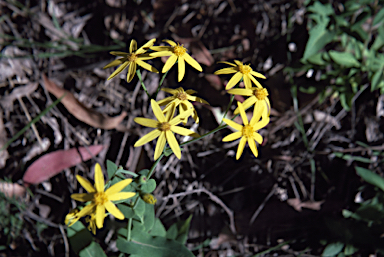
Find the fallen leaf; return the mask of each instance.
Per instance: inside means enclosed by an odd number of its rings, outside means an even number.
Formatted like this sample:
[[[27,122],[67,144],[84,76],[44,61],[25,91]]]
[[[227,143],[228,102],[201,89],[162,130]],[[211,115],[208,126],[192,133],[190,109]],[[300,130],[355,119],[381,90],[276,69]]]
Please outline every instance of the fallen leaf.
[[[33,184],[38,184],[58,174],[63,170],[71,167],[82,162],[82,161],[86,161],[92,158],[92,156],[96,155],[103,149],[103,145],[95,145],[88,147],[79,147],[78,149],[74,148],[67,150],[59,150],[46,154],[39,158],[29,166],[26,172],[23,177],[23,180],[26,185]]]
[[[223,82],[222,84],[221,80],[218,75],[210,74],[205,74],[205,79],[209,82],[211,86],[215,88],[217,90],[221,90],[223,87]]]
[[[5,193],[3,194],[7,197],[19,197],[23,196],[26,190],[24,187],[18,184],[9,182],[0,181],[0,192]]]
[[[119,116],[115,117],[109,117],[103,114],[90,109],[86,107],[76,99],[72,93],[67,90],[61,88],[57,86],[54,82],[50,80],[43,74],[44,85],[47,90],[58,98],[62,97],[65,94],[61,101],[68,111],[79,120],[87,124],[96,128],[107,129],[114,129],[118,127],[118,126],[126,116],[127,114],[126,112],[122,112]]]
[[[214,59],[209,51],[200,40],[191,44],[190,48],[194,58],[200,63],[206,65],[206,66],[210,66],[214,63]]]
[[[301,212],[302,208],[305,208],[315,210],[320,210],[321,208],[321,204],[325,201],[308,201],[302,202],[300,199],[296,198],[292,198],[287,200],[287,203],[293,207],[296,211]]]

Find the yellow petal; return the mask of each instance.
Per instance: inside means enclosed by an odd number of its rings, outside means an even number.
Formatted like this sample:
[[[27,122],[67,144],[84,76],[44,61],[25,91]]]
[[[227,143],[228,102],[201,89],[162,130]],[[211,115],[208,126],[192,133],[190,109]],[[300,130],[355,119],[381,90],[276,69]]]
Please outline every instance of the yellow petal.
[[[152,57],[158,57],[169,56],[173,54],[173,52],[168,50],[162,50],[164,51],[155,52],[148,54]]]
[[[257,103],[257,98],[255,96],[251,96],[248,98],[242,103],[244,110],[246,110],[252,106],[256,101]],[[234,112],[235,115],[239,114],[239,108],[236,108]]]
[[[175,133],[185,136],[191,136],[198,137],[200,136],[196,133],[188,129],[182,127],[176,126],[172,126],[171,128],[171,132],[172,131]]]
[[[193,112],[193,111],[194,110],[190,109],[186,111],[181,114],[179,114],[179,115],[175,117],[171,120],[169,122],[170,125],[176,125],[183,121],[186,117],[190,116]]]
[[[112,201],[117,201],[127,199],[132,197],[135,196],[136,193],[130,192],[119,192],[121,193],[117,193],[108,197],[109,200]]]
[[[74,193],[76,194],[71,194],[71,198],[77,201],[83,202],[87,202],[92,200],[94,196],[94,194],[92,193]]]
[[[268,125],[268,124],[270,120],[270,119],[271,118],[267,117],[265,118],[264,118],[259,122],[254,125],[256,126],[253,126],[254,130],[256,131]]]
[[[226,124],[235,129],[239,131],[242,131],[243,127],[242,125],[238,124],[235,122],[231,120],[224,118],[223,119],[223,120]]]
[[[243,79],[245,86],[245,88],[250,89],[252,88],[252,85],[250,77],[252,77],[248,74],[244,74],[246,75],[243,75]]]
[[[185,91],[187,94],[191,95],[197,93],[197,91],[190,89],[189,89]]]
[[[155,38],[150,40],[136,51],[136,54],[141,54],[147,51],[148,48],[152,47],[156,40]]]
[[[154,159],[157,160],[160,156],[164,149],[166,141],[166,137],[164,132],[162,132],[159,137],[157,142],[154,155]]]
[[[104,220],[105,216],[105,206],[103,205],[97,205],[96,208],[96,215],[95,213],[96,220],[96,224],[99,229],[103,227]]]
[[[180,82],[183,78],[185,74],[185,62],[183,57],[179,57],[178,60],[178,82]]]
[[[239,139],[242,135],[242,132],[240,131],[236,132],[235,132],[228,135],[222,139],[223,142],[227,142],[232,141]]]
[[[104,188],[105,184],[104,182],[104,178],[101,167],[99,163],[96,163],[95,168],[95,187],[97,192],[104,192]]]
[[[230,79],[230,80],[226,86],[226,90],[228,90],[232,88],[239,82],[242,77],[242,73],[238,72]]]
[[[255,157],[258,157],[258,152],[255,142],[253,138],[248,138],[248,144],[251,150]]]
[[[113,185],[105,191],[105,193],[108,197],[112,197],[115,194],[121,191],[126,187],[132,182],[132,179],[125,179]]]
[[[174,95],[178,93],[179,92],[178,89],[164,88],[160,89],[163,91]]]
[[[124,61],[125,58],[121,58],[117,59],[111,62],[102,68],[105,69],[116,66],[120,65],[125,62]]]
[[[137,61],[136,59],[136,63],[142,67],[152,72],[158,73],[158,70],[149,64],[145,62],[138,59]]]
[[[158,52],[159,51],[168,51],[172,52],[172,47],[168,46],[153,46],[151,47],[150,48],[150,49]]]
[[[126,68],[129,64],[128,60],[127,62],[125,62],[114,71],[108,78],[108,80],[109,80],[115,77],[116,76]]]
[[[136,71],[136,64],[135,62],[131,62],[131,66],[130,64],[127,75],[127,82],[130,83],[135,75]]]
[[[165,42],[169,44],[174,47],[174,46],[178,45],[173,41],[169,40],[166,39],[162,41]]]
[[[263,140],[262,136],[258,133],[256,132],[254,132],[253,135],[254,141],[255,139],[257,143],[262,144]]]
[[[168,123],[173,117],[175,112],[176,107],[176,103],[180,102],[178,100],[178,99],[168,105],[164,110],[163,112],[166,113],[166,117],[165,118]]]
[[[251,71],[250,74],[254,76],[259,78],[266,79],[266,77],[262,74],[255,71]]]
[[[90,214],[93,212],[94,212],[95,206],[96,205],[92,203],[90,204],[85,206],[81,211],[77,213],[77,217],[80,218]]]
[[[182,158],[181,157],[181,151],[178,143],[174,135],[170,130],[166,131],[166,138],[169,145],[172,150],[178,159]]]
[[[175,97],[173,96],[169,96],[171,97],[168,97],[158,101],[156,102],[160,105],[159,106],[169,105],[168,104],[174,100],[175,100]],[[164,109],[163,112],[164,114]]]
[[[249,96],[253,95],[253,91],[250,89],[238,88],[234,88],[236,89],[231,89],[227,91],[227,93],[236,95]]]
[[[238,66],[234,64],[229,62],[224,61],[220,61],[217,63],[222,63],[230,65],[235,67]]]
[[[138,140],[134,145],[134,147],[137,147],[145,144],[151,141],[160,136],[161,132],[160,130],[156,129],[152,131]]]
[[[132,39],[130,44],[129,51],[130,53],[134,53],[137,49],[137,44],[136,40]]]
[[[239,143],[236,156],[237,161],[241,156],[243,152],[245,145],[246,141],[247,141],[245,137],[242,137]]]
[[[76,175],[76,178],[78,181],[87,192],[90,193],[96,192],[95,188],[92,185],[87,179],[79,175]]]
[[[190,99],[189,98],[192,97],[190,98],[194,97],[195,100],[194,101],[201,103],[203,103],[209,105],[209,103],[205,100],[201,98],[197,97],[192,96],[188,96],[188,99],[188,100],[192,100]]]
[[[262,86],[253,76],[249,75],[249,77],[258,88],[264,88]]]
[[[259,121],[262,115],[262,113],[265,107],[261,101],[256,101],[253,113],[253,115],[251,119],[250,123],[253,127]]]
[[[146,118],[138,117],[134,119],[135,122],[143,126],[154,128],[158,128],[157,127],[159,123],[158,121]]]
[[[194,68],[199,71],[202,72],[202,68],[198,62],[187,53],[186,52],[183,56],[186,62]]]
[[[125,57],[129,55],[128,53],[119,51],[111,51],[110,54],[117,56],[124,56]]]
[[[154,99],[151,99],[151,106],[154,114],[158,121],[161,122],[161,123],[166,121],[164,116],[160,107]]]
[[[238,103],[238,108],[240,112],[241,117],[244,125],[248,125],[248,119],[246,115],[245,111],[242,104],[240,102],[236,102]]]
[[[228,74],[236,73],[238,70],[237,68],[231,67],[229,68],[225,68],[218,70],[215,72],[214,73],[215,75]]]
[[[105,207],[109,213],[110,213],[116,218],[122,220],[125,218],[123,214],[112,202],[109,201],[105,203]]]
[[[176,55],[172,54],[168,59],[164,65],[162,71],[162,73],[164,73],[168,71],[176,62],[178,58]]]
[[[267,96],[265,99],[268,110],[268,117],[270,115],[271,109],[271,105],[269,100]]]
[[[243,63],[237,60],[234,60],[234,61],[238,66],[243,65]]]

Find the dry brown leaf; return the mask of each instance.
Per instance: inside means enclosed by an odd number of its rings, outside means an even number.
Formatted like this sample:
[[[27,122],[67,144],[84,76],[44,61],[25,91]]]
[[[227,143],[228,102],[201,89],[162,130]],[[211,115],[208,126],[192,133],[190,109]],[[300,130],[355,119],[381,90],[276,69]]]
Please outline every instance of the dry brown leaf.
[[[209,82],[212,87],[213,87],[217,90],[221,90],[223,86],[223,82],[222,84],[221,80],[218,75],[211,74],[207,74],[203,77],[205,77],[205,79]]]
[[[119,116],[115,117],[109,117],[103,114],[90,109],[86,107],[76,99],[72,93],[68,91],[57,86],[54,82],[50,80],[43,74],[44,85],[47,90],[58,98],[62,97],[65,94],[61,102],[71,114],[81,121],[87,124],[96,128],[107,129],[114,129],[118,127],[118,126],[126,116],[127,114],[126,112],[122,112]]]
[[[19,197],[23,196],[26,190],[23,186],[19,185],[20,184],[12,183],[8,182],[0,181],[0,192],[4,193],[6,197]]]
[[[313,210],[320,210],[321,208],[321,204],[325,201],[308,201],[302,202],[300,199],[296,198],[292,198],[287,200],[287,203],[293,207],[296,211],[301,212],[302,208],[305,208]]]
[[[214,63],[214,59],[211,54],[201,41],[198,41],[198,42],[191,44],[190,48],[194,58],[200,63],[206,65],[206,66],[210,66]]]

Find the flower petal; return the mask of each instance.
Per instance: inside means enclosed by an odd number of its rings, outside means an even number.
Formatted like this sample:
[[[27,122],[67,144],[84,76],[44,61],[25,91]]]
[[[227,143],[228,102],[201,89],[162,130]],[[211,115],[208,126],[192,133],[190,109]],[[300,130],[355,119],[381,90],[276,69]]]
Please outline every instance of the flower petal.
[[[116,76],[126,68],[130,63],[128,62],[129,61],[125,62],[120,66],[109,76],[107,80],[109,80],[115,77]]]
[[[242,132],[240,131],[236,132],[235,132],[228,135],[222,139],[223,142],[227,142],[236,140],[240,138],[241,136],[242,138]]]
[[[242,154],[245,146],[246,141],[247,141],[245,137],[242,137],[239,143],[237,151],[236,158],[238,160]]]
[[[243,65],[243,62],[237,61],[239,60],[234,60],[234,61],[237,65],[238,66]]]
[[[251,119],[250,123],[253,127],[259,121],[262,115],[262,113],[265,107],[264,106],[261,101],[256,101],[254,109],[252,118]]]
[[[174,131],[172,132],[185,136],[189,136],[198,137],[200,136],[196,133],[186,128],[181,127],[177,126],[171,126],[171,131]]]
[[[95,204],[91,203],[91,204],[84,206],[84,207],[81,211],[77,213],[77,217],[79,217],[80,218],[90,214],[93,212],[94,212]]]
[[[137,64],[146,69],[152,72],[158,73],[158,70],[149,64],[139,59],[137,59],[136,62]]]
[[[174,47],[174,46],[178,45],[173,41],[169,40],[166,39],[161,41],[165,42]]]
[[[258,133],[256,132],[254,132],[253,135],[254,141],[255,139],[257,143],[262,144],[263,140],[262,136]]]
[[[256,101],[257,103],[257,98],[255,96],[251,96],[248,98],[242,103],[244,110],[246,110],[252,106]],[[234,112],[235,115],[239,114],[239,108],[236,108]]]
[[[214,72],[215,75],[230,74],[235,73],[239,70],[238,69],[234,67],[229,67],[231,68],[225,68],[218,70]]]
[[[183,56],[186,62],[194,68],[199,71],[202,72],[202,68],[200,64],[193,58],[187,53],[186,52]]]
[[[104,178],[101,167],[99,163],[96,163],[95,168],[95,188],[97,192],[104,192],[104,188],[105,184],[104,182]]]
[[[113,185],[105,191],[105,193],[108,197],[108,199],[114,195],[114,194],[118,193],[124,189],[126,187],[132,182],[132,179],[125,179]]]
[[[142,146],[143,145],[155,139],[155,138],[159,137],[162,132],[160,130],[156,129],[155,129],[138,140],[134,145],[134,147]]]
[[[77,201],[83,202],[87,202],[92,200],[94,196],[94,194],[92,193],[73,193],[75,194],[71,194],[71,198]]]
[[[119,192],[121,193],[117,193],[108,197],[109,200],[111,201],[115,201],[124,200],[132,197],[136,195],[136,193],[132,192]]]
[[[163,111],[163,113],[167,113],[166,114],[165,120],[168,122],[173,118],[176,108],[176,102],[177,104],[179,103],[179,99],[176,99],[176,100],[170,103]]]
[[[160,57],[173,55],[173,52],[168,50],[160,50],[162,51],[155,52],[148,54],[152,57]]]
[[[260,81],[259,83],[252,75],[249,75],[249,77],[258,88],[263,88],[261,84],[260,85]]]
[[[134,62],[133,61],[129,67],[127,75],[127,82],[130,83],[134,77],[136,72],[136,63]]]
[[[268,108],[268,117],[270,115],[271,109],[271,105],[269,100],[267,96],[265,99],[266,104]]]
[[[160,156],[164,149],[166,141],[166,137],[164,132],[161,132],[161,133],[158,139],[156,146],[154,155],[154,159],[157,160]]]
[[[217,63],[222,63],[230,65],[235,67],[238,65],[225,61],[220,61]]]
[[[105,207],[109,213],[113,215],[116,218],[122,220],[125,218],[123,214],[116,206],[116,205],[109,201],[105,203]]]
[[[172,54],[168,59],[164,65],[162,71],[162,73],[164,73],[168,71],[176,62],[178,58],[179,57],[174,54]]]
[[[159,122],[166,122],[165,118],[162,111],[160,107],[154,99],[151,99],[151,105],[153,112],[155,116]]]
[[[223,119],[223,120],[226,124],[235,129],[239,131],[242,131],[243,127],[243,126],[231,120],[224,118]]]
[[[121,65],[123,63],[124,63],[125,58],[121,58],[117,59],[111,62],[102,68],[105,69],[116,66]]]
[[[244,85],[245,83],[245,88],[250,89],[252,88],[252,85],[250,77],[252,77],[248,74],[245,74],[243,77]]]
[[[266,77],[262,74],[255,71],[251,71],[250,74],[254,76],[259,78],[266,79]]]
[[[248,119],[246,115],[245,111],[242,104],[240,102],[236,102],[238,103],[238,106],[242,120],[244,125],[248,125]]]
[[[90,193],[96,192],[96,191],[92,184],[85,178],[79,175],[76,175],[76,178],[78,181],[87,192]]]
[[[255,157],[258,157],[258,152],[255,142],[253,138],[248,138],[248,144],[251,150]]]
[[[134,53],[137,49],[137,44],[136,40],[132,39],[130,44],[129,51],[130,53]]]
[[[176,89],[166,88],[162,88],[161,90],[170,94],[173,94],[174,95],[178,93],[180,91],[178,89],[180,88]]]
[[[175,100],[175,97],[173,96],[169,96],[171,97],[168,97],[158,101],[156,102],[160,105],[159,106],[169,105],[168,104],[174,100]],[[164,109],[163,112],[164,114]]]
[[[231,78],[226,86],[226,90],[228,90],[232,88],[239,82],[242,77],[242,73],[238,72],[236,73],[235,74],[232,78]]]
[[[178,159],[182,158],[181,157],[181,151],[178,143],[172,131],[169,130],[165,133],[167,141],[170,147]]]
[[[234,88],[236,89],[231,89],[227,91],[227,93],[236,95],[249,96],[253,95],[253,91],[250,89],[238,88]]]
[[[185,62],[183,57],[179,57],[178,60],[178,82],[180,82],[183,78],[185,74]]]
[[[175,117],[171,120],[169,122],[170,125],[176,125],[183,121],[186,117],[190,116],[193,112],[193,111],[194,110],[190,109],[186,111],[181,114],[179,114],[179,115]]]
[[[185,91],[187,94],[191,95],[197,93],[197,91],[190,89],[189,89]]]
[[[117,56],[124,56],[125,57],[129,55],[129,53],[118,51],[111,51],[110,54]]]
[[[152,47],[156,40],[156,38],[150,40],[141,47],[136,51],[136,54],[141,54],[147,51],[148,48]]]
[[[143,126],[154,128],[158,128],[157,127],[159,123],[158,121],[146,118],[138,117],[134,119],[135,122]]]
[[[96,215],[95,213],[96,220],[96,224],[99,229],[103,227],[104,220],[105,216],[105,206],[103,205],[97,205],[96,208]]]

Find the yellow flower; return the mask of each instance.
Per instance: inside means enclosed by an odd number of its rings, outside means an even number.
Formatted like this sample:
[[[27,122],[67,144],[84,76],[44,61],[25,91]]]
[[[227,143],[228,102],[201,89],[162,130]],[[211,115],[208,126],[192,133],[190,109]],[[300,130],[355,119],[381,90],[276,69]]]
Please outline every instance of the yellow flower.
[[[180,123],[187,117],[191,115],[193,111],[192,108],[186,111],[173,118],[172,119],[173,113],[172,111],[167,112],[165,117],[160,107],[155,100],[151,99],[151,103],[152,109],[157,120],[153,120],[151,119],[138,117],[134,119],[135,122],[146,127],[157,128],[141,138],[136,142],[134,146],[137,147],[145,144],[159,137],[156,146],[155,150],[154,159],[157,160],[160,156],[167,142],[172,150],[175,154],[178,159],[182,158],[181,157],[181,151],[178,143],[173,133],[177,133],[182,135],[187,136],[199,137],[199,135],[192,131],[188,129],[182,127],[176,126]]]
[[[261,135],[255,131],[257,131],[266,126],[269,122],[269,118],[266,110],[263,105],[259,105],[254,108],[253,116],[249,122],[242,104],[238,102],[238,109],[239,107],[241,117],[243,121],[243,126],[234,122],[234,121],[224,118],[223,121],[231,127],[239,131],[237,131],[224,137],[222,141],[226,142],[235,140],[241,137],[237,150],[236,159],[239,159],[244,149],[246,142],[248,142],[248,145],[256,158],[258,154],[255,141],[261,144],[263,140]],[[261,122],[260,120],[261,116],[262,118]]]
[[[90,213],[92,214],[88,216],[85,221],[89,223],[87,229],[88,227],[88,230],[92,232],[95,236],[96,232],[96,218],[94,213]]]
[[[163,111],[163,113],[165,113],[169,111],[174,112],[176,107],[179,106],[179,114],[181,114],[190,109],[194,110],[193,111],[191,115],[197,124],[198,122],[199,124],[199,118],[196,111],[194,107],[189,101],[195,101],[200,103],[209,104],[208,102],[198,97],[194,96],[191,95],[197,92],[191,89],[184,91],[182,87],[180,87],[176,89],[164,88],[161,90],[174,95],[157,102],[160,106],[166,105],[166,107]],[[184,124],[185,125],[187,121],[187,119],[185,119]]]
[[[228,90],[234,87],[241,79],[242,78],[244,82],[246,88],[251,89],[252,85],[251,81],[256,84],[257,87],[262,88],[261,84],[254,78],[254,76],[260,78],[266,79],[266,77],[260,73],[253,71],[250,65],[245,65],[241,62],[237,60],[234,60],[235,64],[228,62],[223,61],[220,63],[224,63],[232,66],[234,67],[224,68],[219,70],[213,73],[216,75],[225,74],[230,74],[235,73],[233,77],[231,78],[226,86],[226,90]]]
[[[110,54],[117,56],[121,56],[121,58],[117,59],[106,65],[103,69],[105,69],[119,65],[121,65],[109,76],[108,80],[112,79],[121,72],[127,67],[129,66],[127,76],[127,83],[131,82],[135,74],[137,66],[138,65],[150,71],[158,73],[158,70],[142,60],[147,60],[155,58],[148,55],[149,54],[144,54],[148,48],[152,46],[157,39],[151,39],[144,45],[137,50],[137,42],[133,39],[130,44],[129,53],[117,51],[110,52]]]
[[[182,45],[176,43],[170,40],[162,40],[166,42],[172,46],[154,46],[149,48],[153,50],[158,52],[148,54],[153,57],[170,56],[163,67],[162,72],[163,73],[167,72],[178,60],[178,81],[180,82],[183,78],[185,74],[185,61],[197,70],[201,72],[202,68],[198,62],[194,59],[187,53],[187,49]]]
[[[269,116],[271,108],[270,102],[267,96],[269,95],[267,89],[263,88],[253,87],[251,89],[247,89],[239,88],[228,90],[228,93],[231,94],[246,96],[251,96],[245,100],[242,104],[244,109],[246,110],[247,109],[253,105],[264,105],[267,107]],[[239,114],[239,108],[237,108],[234,112],[234,114]]]
[[[66,215],[65,219],[65,223],[66,225],[71,226],[79,220],[81,218],[78,216],[79,210],[76,208],[72,210]]]
[[[105,209],[114,216],[118,219],[123,220],[124,216],[122,212],[111,202],[114,201],[124,200],[132,197],[136,194],[132,192],[119,192],[122,190],[132,182],[132,179],[126,179],[115,184],[109,188],[104,192],[104,179],[100,165],[97,163],[95,167],[95,183],[94,187],[86,178],[78,175],[76,177],[78,181],[84,188],[88,193],[80,193],[72,194],[71,198],[78,201],[85,202],[91,201],[91,203],[85,206],[77,215],[78,218],[94,214],[95,216],[97,228],[102,228],[105,216]]]

